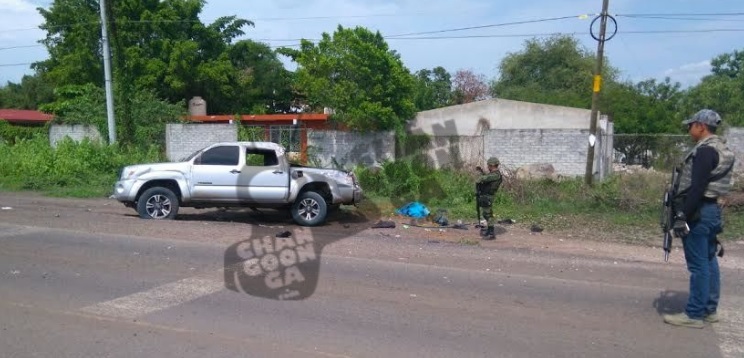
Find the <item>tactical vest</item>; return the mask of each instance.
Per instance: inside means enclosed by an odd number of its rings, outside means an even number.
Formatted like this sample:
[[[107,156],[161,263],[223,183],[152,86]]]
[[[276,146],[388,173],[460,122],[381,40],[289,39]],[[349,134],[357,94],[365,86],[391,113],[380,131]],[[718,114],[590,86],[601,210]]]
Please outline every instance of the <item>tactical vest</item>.
[[[481,176],[478,182],[481,195],[486,195],[490,196],[494,195],[499,188],[502,182],[502,177],[500,172],[497,171],[493,173],[489,173]]]
[[[678,195],[684,195],[689,191],[692,181],[692,163],[698,149],[702,146],[708,146],[714,148],[718,154],[719,160],[718,165],[712,171],[709,178],[712,178],[705,190],[704,195],[705,198],[715,199],[728,194],[732,187],[732,169],[735,158],[734,154],[726,145],[724,140],[714,134],[698,142],[684,159],[682,164],[682,168],[679,185],[677,191]]]

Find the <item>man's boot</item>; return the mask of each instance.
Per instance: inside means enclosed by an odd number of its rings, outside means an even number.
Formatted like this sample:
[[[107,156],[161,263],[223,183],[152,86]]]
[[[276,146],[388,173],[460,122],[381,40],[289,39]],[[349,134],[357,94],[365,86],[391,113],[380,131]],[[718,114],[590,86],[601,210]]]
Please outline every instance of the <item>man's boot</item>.
[[[487,230],[484,236],[484,239],[487,240],[491,240],[495,239],[495,234],[494,227],[492,226],[488,226]]]

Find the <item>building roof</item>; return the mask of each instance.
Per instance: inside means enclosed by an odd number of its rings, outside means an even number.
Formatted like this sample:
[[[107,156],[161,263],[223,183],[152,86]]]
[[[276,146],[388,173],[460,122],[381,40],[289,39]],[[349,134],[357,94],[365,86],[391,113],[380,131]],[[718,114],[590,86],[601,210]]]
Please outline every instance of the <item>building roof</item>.
[[[0,119],[13,123],[37,123],[42,124],[51,121],[55,116],[48,114],[38,111],[34,110],[8,109],[0,109]]]
[[[274,114],[252,115],[240,115],[239,117],[241,122],[261,122],[265,121],[270,122],[281,122],[297,120],[302,121],[326,121],[329,119],[329,115],[325,114],[311,113],[293,113],[291,114]],[[227,122],[239,118],[234,115],[190,115],[186,117],[189,121],[199,122]]]

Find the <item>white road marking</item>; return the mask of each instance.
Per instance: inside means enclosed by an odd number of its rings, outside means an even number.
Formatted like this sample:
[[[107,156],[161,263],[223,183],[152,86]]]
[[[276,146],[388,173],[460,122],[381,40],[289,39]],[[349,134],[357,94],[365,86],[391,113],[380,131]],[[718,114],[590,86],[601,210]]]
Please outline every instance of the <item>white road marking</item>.
[[[98,315],[131,319],[183,304],[220,291],[224,288],[224,282],[216,278],[202,277],[191,277],[130,295],[82,308],[81,312]]]
[[[720,318],[720,322],[711,324],[713,329],[719,338],[720,350],[723,358],[739,358],[744,357],[744,298],[738,297],[727,296],[723,293],[721,299],[721,304],[718,310],[718,315]]]

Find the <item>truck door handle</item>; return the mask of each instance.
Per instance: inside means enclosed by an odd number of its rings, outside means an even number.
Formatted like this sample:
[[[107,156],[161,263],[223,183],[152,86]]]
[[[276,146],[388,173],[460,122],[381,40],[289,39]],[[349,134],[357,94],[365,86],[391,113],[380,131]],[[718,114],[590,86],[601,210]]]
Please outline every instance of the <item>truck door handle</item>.
[[[283,174],[283,171],[278,170],[276,170],[272,172],[274,173],[272,174]]]
[[[241,173],[241,171],[236,169],[234,169],[229,172],[233,174]]]

